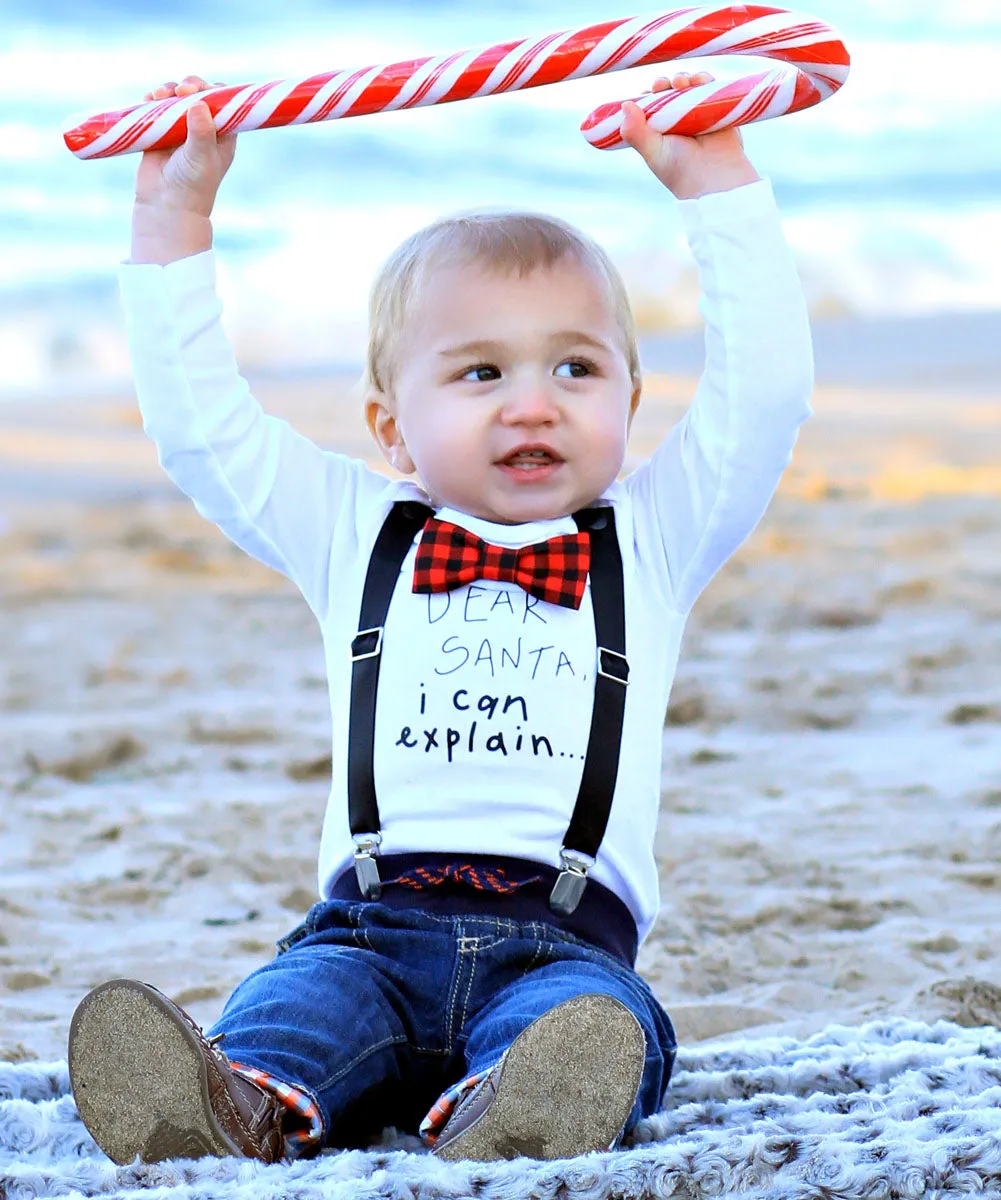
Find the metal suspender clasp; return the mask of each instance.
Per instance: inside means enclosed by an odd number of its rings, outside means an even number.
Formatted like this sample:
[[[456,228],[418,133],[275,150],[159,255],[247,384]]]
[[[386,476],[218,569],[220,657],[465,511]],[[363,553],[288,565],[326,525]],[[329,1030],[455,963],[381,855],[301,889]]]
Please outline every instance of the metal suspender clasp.
[[[593,859],[582,853],[562,847],[560,853],[561,870],[551,892],[549,903],[551,910],[562,916],[569,916],[577,909],[586,886],[588,869],[595,864]]]
[[[384,630],[384,626],[380,626],[359,631],[351,642],[351,662],[374,657],[381,655],[381,650]]]
[[[629,665],[625,655],[600,645],[597,649],[598,655],[597,674],[620,683],[624,686],[628,686]]]
[[[354,847],[354,865],[359,891],[366,900],[377,900],[381,895],[381,884],[376,856],[382,837],[380,833],[365,833],[353,835]]]

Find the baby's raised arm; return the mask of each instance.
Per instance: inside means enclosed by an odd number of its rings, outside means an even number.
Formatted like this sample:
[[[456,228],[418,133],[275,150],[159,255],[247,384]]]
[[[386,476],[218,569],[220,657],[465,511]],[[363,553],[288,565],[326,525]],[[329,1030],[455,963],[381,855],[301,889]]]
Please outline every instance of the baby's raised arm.
[[[294,580],[318,616],[328,607],[333,543],[341,530],[338,520],[354,508],[359,488],[373,493],[389,483],[357,460],[322,450],[283,421],[264,412],[241,375],[222,323],[210,218],[220,184],[233,160],[236,135],[218,138],[208,106],[199,102],[189,108],[187,140],[173,151],[145,151],[138,170],[132,232],[132,256],[118,268],[133,371],[145,431],[156,444],[163,469],[203,515],[248,553]],[[180,84],[168,83],[146,95],[148,100],[190,95],[210,86],[197,76],[187,76]]]
[[[812,344],[806,305],[793,257],[782,232],[770,184],[760,179],[745,154],[739,130],[731,128],[696,137],[661,135],[648,128],[641,109],[632,104],[624,106],[623,137],[639,152],[655,175],[679,200],[683,224],[698,265],[703,294],[699,307],[706,324],[706,364],[691,407],[650,458],[626,480],[647,531],[652,560],[663,562],[665,595],[677,610],[687,612],[712,576],[758,523],[789,461],[800,424],[809,416],[813,376]],[[712,76],[676,76],[671,86],[683,89]]]

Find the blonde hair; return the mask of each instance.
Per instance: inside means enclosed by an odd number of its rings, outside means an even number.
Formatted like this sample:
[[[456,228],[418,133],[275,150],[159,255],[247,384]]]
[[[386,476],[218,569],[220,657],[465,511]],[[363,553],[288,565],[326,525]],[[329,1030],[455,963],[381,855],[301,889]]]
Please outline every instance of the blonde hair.
[[[372,287],[369,304],[369,339],[364,375],[357,388],[363,396],[372,391],[390,394],[397,365],[396,355],[408,315],[432,272],[440,266],[482,264],[502,274],[516,272],[522,277],[539,268],[549,268],[568,255],[600,278],[608,288],[633,383],[642,382],[635,323],[623,278],[603,248],[565,221],[539,213],[508,211],[468,211],[437,220],[407,238],[384,263]]]

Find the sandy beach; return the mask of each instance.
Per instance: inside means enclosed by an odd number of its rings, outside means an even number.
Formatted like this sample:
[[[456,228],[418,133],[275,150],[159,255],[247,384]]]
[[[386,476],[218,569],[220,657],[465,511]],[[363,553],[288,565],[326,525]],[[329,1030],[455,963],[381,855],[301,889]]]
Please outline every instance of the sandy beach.
[[[976,378],[845,371],[846,383],[820,382],[790,470],[760,527],[703,594],[691,618],[664,731],[663,802],[657,845],[664,908],[638,962],[687,1042],[755,1029],[802,1034],[887,1013],[1001,1024],[1001,534],[1001,377],[987,365]],[[209,1024],[235,983],[263,960],[314,899],[316,851],[329,771],[329,719],[319,632],[295,588],[233,547],[162,476],[128,393],[103,397],[0,405],[0,1060],[64,1058],[71,1011],[88,988],[118,974],[149,979]],[[260,401],[321,443],[376,462],[347,378],[255,381]],[[626,467],[646,457],[688,404],[694,378],[650,371]]]

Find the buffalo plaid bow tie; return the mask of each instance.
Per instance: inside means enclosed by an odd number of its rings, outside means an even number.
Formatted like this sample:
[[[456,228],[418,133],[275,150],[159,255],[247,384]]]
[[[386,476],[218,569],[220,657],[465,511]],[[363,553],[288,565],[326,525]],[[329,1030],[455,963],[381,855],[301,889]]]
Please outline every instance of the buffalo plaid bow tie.
[[[493,545],[455,524],[432,517],[427,522],[417,551],[412,591],[416,593],[430,593],[451,590],[479,578],[514,582],[531,594],[552,603],[578,609],[583,595],[590,563],[590,539],[587,531],[556,537],[518,549]]]

